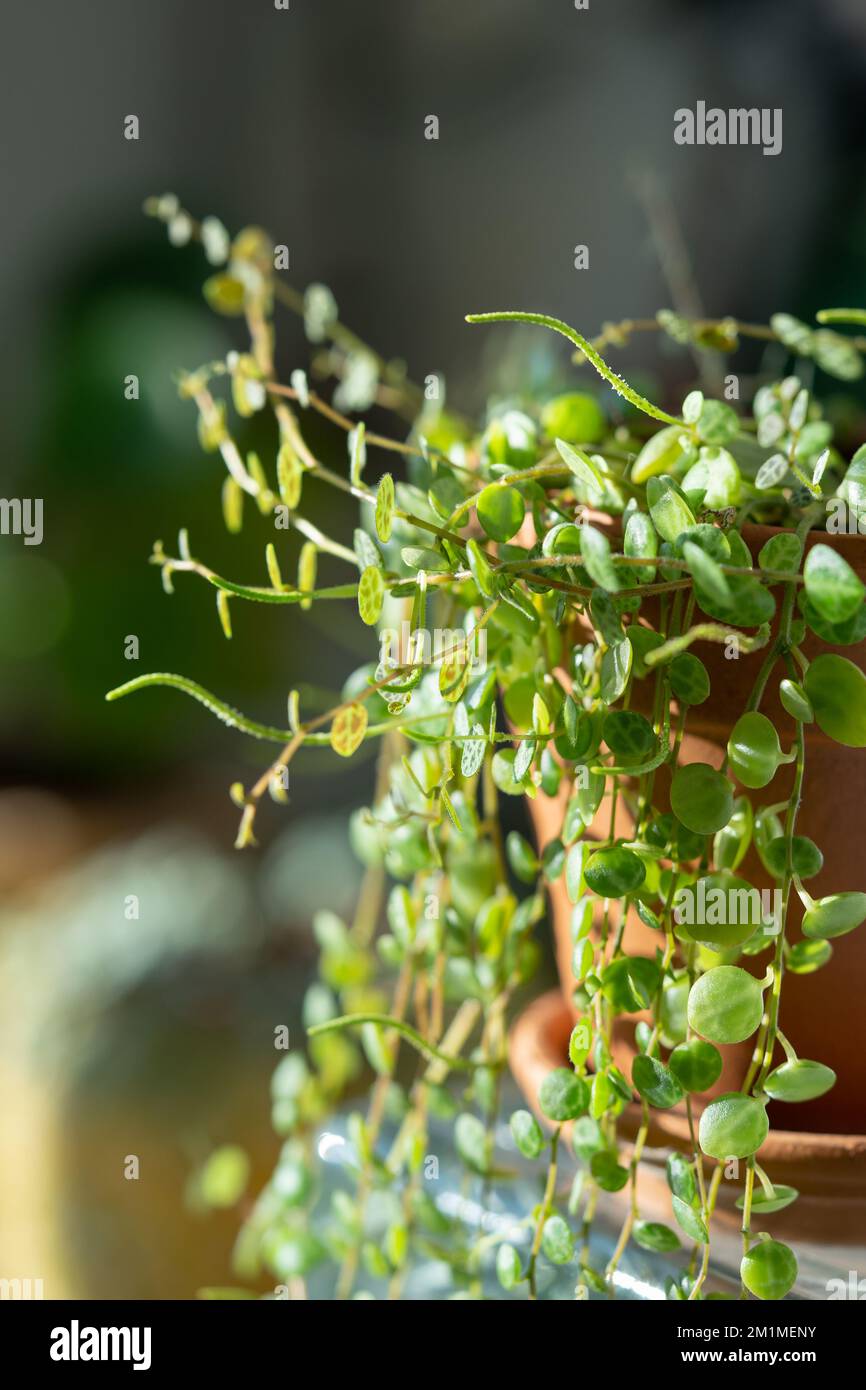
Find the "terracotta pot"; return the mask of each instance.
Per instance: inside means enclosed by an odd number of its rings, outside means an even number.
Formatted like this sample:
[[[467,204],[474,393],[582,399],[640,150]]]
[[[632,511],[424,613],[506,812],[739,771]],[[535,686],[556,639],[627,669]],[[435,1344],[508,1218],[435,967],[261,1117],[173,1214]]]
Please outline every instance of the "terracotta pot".
[[[866,1237],[866,1137],[773,1129],[759,1152],[760,1161],[775,1182],[795,1186],[801,1197],[791,1206],[761,1219],[775,1239],[810,1240],[824,1244],[862,1244]],[[557,990],[537,998],[513,1025],[509,1041],[511,1067],[517,1081],[540,1118],[544,1120],[537,1103],[538,1087],[549,1070],[567,1063],[567,1045],[572,1022],[571,1010]],[[686,1116],[676,1110],[651,1112],[652,1122],[642,1159],[639,1186],[641,1213],[645,1218],[670,1220],[670,1197],[664,1173],[664,1160],[671,1149],[691,1152]],[[732,1229],[739,1228],[742,1216],[733,1203],[742,1190],[742,1175],[735,1181],[721,1183],[714,1219]],[[619,1119],[626,1161],[641,1119],[639,1106],[631,1105]],[[619,1063],[630,1074],[629,1046],[618,1045]],[[627,1192],[617,1195],[626,1202]]]
[[[827,1204],[823,1159],[840,1165],[833,1177],[835,1195],[860,1191],[863,1203],[862,1236],[866,1231],[866,1141],[858,1137],[866,1132],[866,1012],[862,1004],[866,970],[866,932],[860,930],[835,941],[832,961],[812,976],[786,975],[779,1022],[801,1056],[825,1062],[837,1072],[838,1082],[828,1095],[810,1103],[770,1106],[774,1178],[815,1193],[816,1202]],[[797,832],[812,837],[824,853],[824,868],[811,887],[816,896],[848,889],[866,890],[866,848],[861,809],[866,803],[866,754],[832,743],[814,724],[806,726],[806,769],[803,800],[797,820]],[[679,761],[720,764],[730,727],[744,706],[765,651],[727,659],[722,645],[702,643],[696,649],[710,673],[711,693],[705,704],[691,709]],[[557,1011],[555,1027],[565,1029],[572,1014],[570,908],[563,880],[551,886],[558,967],[567,1007]],[[559,833],[566,787],[556,800],[540,796],[530,806],[540,849]],[[866,538],[822,534],[809,537],[808,548],[819,541],[833,546],[866,582]],[[783,747],[790,747],[796,726],[778,700],[779,667],[769,682],[761,708],[777,727]],[[725,1067],[715,1092],[738,1088],[750,1060],[752,1042],[722,1049]],[[653,955],[659,936],[630,912],[623,942],[628,953]],[[613,1047],[618,1064],[630,1077],[634,1026],[640,1014],[619,1020]],[[784,765],[768,788],[750,795],[755,805],[783,802],[790,793],[794,768]],[[866,670],[866,646],[831,648],[809,633],[802,646],[810,659],[823,650],[836,650]],[[688,1133],[684,1114],[673,1110],[656,1129],[670,1143],[682,1142]],[[759,889],[774,887],[752,849],[742,865],[742,874]],[[743,535],[754,557],[778,528],[751,526]],[[516,1071],[529,1075],[527,1028],[518,1025]],[[589,835],[606,838],[610,821],[609,803],[603,802]],[[795,940],[803,908],[793,893],[788,930]],[[629,836],[633,825],[620,799],[615,833]],[[668,773],[660,769],[655,790],[659,805],[666,806]],[[545,1067],[562,1063],[564,1047],[551,1048],[548,1031]],[[799,1181],[783,1176],[780,1165],[807,1166]],[[765,972],[766,957],[740,962],[759,976]],[[611,519],[594,517],[595,523],[614,529]],[[642,691],[636,686],[633,706],[640,709]],[[544,1016],[549,1031],[555,1024]]]

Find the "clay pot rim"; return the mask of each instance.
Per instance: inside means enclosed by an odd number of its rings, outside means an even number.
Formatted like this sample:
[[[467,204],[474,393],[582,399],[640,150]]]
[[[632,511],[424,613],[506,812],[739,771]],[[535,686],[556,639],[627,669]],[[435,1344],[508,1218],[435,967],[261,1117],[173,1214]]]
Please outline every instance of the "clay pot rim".
[[[571,1028],[571,1013],[558,988],[537,997],[518,1017],[509,1031],[509,1058],[512,1070],[528,1101],[548,1126],[549,1122],[540,1113],[537,1101],[538,1085],[547,1071],[564,1064],[564,1056],[554,1039],[555,1035],[568,1036]],[[762,1162],[815,1159],[846,1161],[866,1158],[866,1135],[787,1130],[772,1130],[760,1151]],[[653,1112],[652,1135],[660,1145],[674,1146],[690,1141],[687,1119],[673,1111]],[[640,1121],[640,1108],[634,1103],[626,1112],[632,1120]]]

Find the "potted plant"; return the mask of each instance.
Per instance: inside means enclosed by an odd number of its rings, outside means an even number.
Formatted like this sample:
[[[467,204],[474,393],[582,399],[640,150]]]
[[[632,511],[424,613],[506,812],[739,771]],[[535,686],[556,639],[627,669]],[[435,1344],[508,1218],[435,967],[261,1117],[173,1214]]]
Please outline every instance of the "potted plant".
[[[201,443],[225,462],[225,517],[236,528],[245,495],[277,526],[264,551],[262,583],[217,575],[180,534],[177,550],[154,549],[166,585],[188,573],[214,587],[225,637],[241,604],[355,604],[370,632],[370,656],[331,710],[310,717],[291,692],[285,729],[255,721],[184,675],[157,673],[126,682],[109,699],[160,684],[184,691],[233,728],[278,748],[253,785],[231,788],[240,812],[238,847],[251,846],[261,798],[285,799],[288,769],[299,748],[323,745],[347,759],[368,739],[380,744],[375,799],[352,817],[352,842],[367,871],[353,922],[322,912],[314,923],[322,965],[305,1003],[307,1048],[286,1055],[273,1074],[274,1125],[286,1143],[238,1242],[237,1267],[252,1282],[263,1269],[297,1295],[320,1260],[334,1263],[336,1297],[350,1296],[361,1268],[398,1297],[412,1246],[441,1242],[444,1217],[424,1186],[429,1121],[455,1105],[454,1147],[483,1190],[497,1181],[493,1142],[508,1048],[509,1004],[538,964],[534,929],[552,901],[565,999],[542,999],[517,1025],[510,1055],[533,1107],[510,1116],[515,1150],[545,1167],[542,1200],[525,1214],[524,1241],[487,1236],[459,1259],[470,1293],[488,1257],[503,1288],[536,1297],[541,1264],[573,1264],[577,1296],[609,1292],[629,1241],[655,1252],[692,1251],[668,1282],[669,1297],[705,1298],[714,1216],[732,1206],[743,1229],[742,1292],[761,1298],[783,1298],[797,1278],[796,1254],[777,1234],[799,1197],[786,1175],[804,1143],[798,1111],[818,1129],[842,1091],[824,1158],[843,1169],[846,1222],[862,1218],[864,1141],[846,1130],[864,1063],[849,1047],[860,960],[853,931],[866,919],[866,873],[855,852],[866,728],[866,584],[860,525],[866,526],[866,446],[843,458],[817,400],[794,371],[761,380],[748,407],[692,389],[675,413],[648,401],[607,365],[607,348],[640,327],[659,327],[702,351],[735,352],[742,336],[758,336],[846,381],[861,375],[863,340],[777,314],[768,327],[660,318],[607,330],[594,344],[559,320],[527,312],[469,315],[471,324],[508,320],[555,330],[617,393],[611,419],[587,390],[497,406],[478,428],[420,394],[339,322],[332,297],[319,285],[298,297],[275,272],[272,243],[256,228],[234,238],[164,197],[149,204],[176,242],[199,238],[215,268],[204,289],[213,308],[245,321],[249,347],[184,375],[179,389],[197,408]],[[359,1042],[374,1075],[366,1113],[351,1117],[355,1190],[336,1193],[325,1226],[316,1223],[315,1127],[358,1072]],[[325,400],[299,369],[283,384],[274,370],[273,306],[281,300],[302,311],[323,366],[341,377],[336,404]],[[313,526],[303,515],[303,488],[311,478],[353,495],[361,513],[351,542]],[[599,1192],[624,1195],[621,1235],[605,1268],[593,1268],[587,1237]],[[325,466],[309,446],[303,421],[313,411],[347,434],[349,460],[343,472]],[[407,440],[368,431],[353,416],[378,401],[413,417]],[[664,1206],[643,1204],[641,1157],[659,1143],[667,1147]],[[245,456],[236,442],[246,417],[272,413],[272,457]],[[528,798],[538,841],[501,829],[504,798]],[[558,1160],[567,1139],[580,1170],[568,1212],[557,1197]],[[321,553],[346,565],[345,583],[316,583]],[[368,482],[367,455],[377,449],[401,466]],[[388,1222],[374,1237],[369,1212],[386,1193]],[[821,321],[866,322],[861,311],[827,311]],[[380,1146],[385,1113],[397,1115],[394,1142]]]

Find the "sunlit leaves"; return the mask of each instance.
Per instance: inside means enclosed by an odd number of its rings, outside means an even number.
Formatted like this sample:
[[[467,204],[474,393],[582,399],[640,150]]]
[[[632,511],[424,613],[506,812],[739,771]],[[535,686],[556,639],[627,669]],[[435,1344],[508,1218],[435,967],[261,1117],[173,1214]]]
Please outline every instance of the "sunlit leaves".
[[[333,719],[330,731],[330,745],[342,757],[350,758],[363,741],[368,722],[367,710],[363,704],[355,703],[340,710]]]
[[[562,1122],[573,1119],[585,1112],[589,1103],[589,1089],[586,1082],[572,1071],[566,1068],[558,1068],[544,1076],[539,1089],[539,1105],[546,1116],[553,1121]]]
[[[578,480],[591,494],[599,498],[603,496],[605,489],[605,479],[595,461],[584,451],[576,448],[561,438],[556,438],[555,443],[556,448],[563,461]]]
[[[289,443],[284,442],[279,449],[277,457],[277,475],[279,492],[282,501],[292,512],[300,505],[303,476],[303,468],[297,454]]]
[[[522,496],[516,488],[502,484],[489,484],[479,495],[476,501],[476,510],[479,522],[487,535],[495,541],[506,542],[516,534],[522,524],[525,513],[525,504]]]
[[[581,550],[584,566],[594,581],[609,592],[615,591],[621,586],[611,554],[610,544],[604,532],[589,524],[584,524],[581,534]]]
[[[305,595],[311,595],[315,588],[317,571],[317,561],[318,551],[315,543],[307,540],[301,548],[298,567],[298,589]],[[300,603],[301,609],[309,609],[313,600],[309,597],[303,597]]]
[[[243,313],[245,302],[245,290],[243,281],[229,274],[221,273],[208,278],[203,287],[203,292],[209,307],[221,314],[228,316],[236,316]]]
[[[745,1158],[756,1152],[764,1142],[770,1129],[765,1107],[757,1100],[734,1091],[711,1101],[702,1113],[699,1126],[699,1142],[705,1154],[723,1161],[733,1158]]]
[[[817,544],[808,551],[804,568],[805,591],[811,603],[820,615],[830,623],[842,623],[850,619],[862,606],[866,588],[845,559],[835,550],[824,544]]]
[[[510,1128],[515,1144],[522,1155],[527,1159],[534,1160],[540,1155],[546,1145],[545,1137],[535,1117],[528,1110],[518,1110],[512,1113],[510,1120]]]
[[[382,476],[377,490],[375,508],[375,528],[380,541],[385,543],[390,539],[393,523],[395,500],[395,490],[392,476],[387,473]]]
[[[691,988],[688,999],[688,1020],[691,1027],[704,1038],[715,1043],[734,1043],[743,1041],[754,1033],[760,1023],[763,1010],[763,997],[760,983],[744,970],[735,966],[719,965],[703,974]]]
[[[235,534],[241,532],[243,521],[243,506],[244,496],[243,491],[233,476],[227,475],[224,479],[222,491],[222,503],[224,524],[230,533]]]
[[[385,590],[384,579],[381,569],[376,566],[368,566],[361,575],[358,590],[358,605],[361,618],[366,625],[371,626],[377,622],[381,613]]]
[[[673,543],[685,529],[694,526],[695,518],[674,479],[667,475],[652,476],[647,483],[647,500],[653,525],[663,540]]]

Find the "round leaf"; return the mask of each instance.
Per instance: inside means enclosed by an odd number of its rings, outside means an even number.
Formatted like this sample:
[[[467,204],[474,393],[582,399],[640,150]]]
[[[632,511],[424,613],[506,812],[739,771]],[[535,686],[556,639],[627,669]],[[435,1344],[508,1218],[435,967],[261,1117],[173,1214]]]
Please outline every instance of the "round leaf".
[[[548,1118],[557,1122],[562,1122],[573,1119],[586,1112],[589,1102],[589,1091],[586,1083],[567,1068],[557,1068],[545,1076],[539,1088],[539,1103],[544,1113]]]
[[[702,1092],[711,1088],[721,1075],[722,1065],[722,1056],[712,1044],[698,1039],[693,1039],[678,1045],[671,1053],[668,1062],[670,1070],[684,1090],[691,1092]]]
[[[727,824],[733,812],[733,787],[729,780],[708,764],[694,763],[677,769],[672,779],[670,795],[671,808],[679,821],[688,829],[703,835],[713,834]]]
[[[684,652],[675,657],[668,668],[670,683],[675,696],[683,705],[699,705],[706,700],[710,692],[710,679],[704,663],[692,653]]]
[[[330,745],[341,757],[351,757],[363,740],[369,722],[366,707],[357,702],[337,712],[333,720],[330,731]]]
[[[781,1064],[768,1074],[764,1083],[764,1090],[774,1100],[788,1102],[803,1102],[817,1098],[827,1093],[835,1084],[836,1074],[832,1069],[818,1062],[802,1059]]]
[[[866,918],[866,894],[858,891],[850,891],[828,896],[814,902],[804,915],[801,928],[806,937],[825,940],[844,935],[858,927]]]
[[[763,995],[759,982],[739,966],[720,965],[709,970],[698,979],[691,988],[688,998],[688,1021],[690,1026],[703,1037],[714,1043],[734,1043],[743,1041],[754,1033],[760,1023],[763,1011]]]
[[[617,898],[634,891],[643,884],[646,873],[644,862],[633,852],[621,847],[615,847],[608,849],[600,850],[591,855],[584,869],[584,877],[588,886],[601,897]]]
[[[492,539],[499,542],[506,542],[516,534],[523,522],[525,514],[525,506],[524,499],[516,488],[502,484],[494,483],[483,489],[476,501],[476,510],[479,522],[487,535]]]
[[[809,665],[804,681],[806,693],[815,712],[815,717],[822,731],[837,742],[848,747],[866,747],[866,677],[860,669],[847,659],[834,654],[822,653]]]
[[[368,566],[363,572],[359,581],[358,596],[358,605],[361,618],[364,623],[371,626],[376,623],[381,613],[385,589],[384,580],[381,569],[377,566]]]
[[[639,1094],[657,1109],[669,1109],[683,1099],[683,1089],[679,1082],[669,1069],[662,1063],[649,1055],[638,1055],[634,1060],[632,1068],[632,1080]]]
[[[740,1269],[741,1279],[746,1288],[758,1299],[776,1301],[784,1298],[794,1285],[798,1274],[798,1262],[793,1252],[786,1244],[773,1240],[761,1240],[742,1259]]]
[[[510,1129],[516,1145],[521,1154],[528,1159],[536,1159],[544,1149],[546,1142],[543,1132],[534,1116],[528,1110],[517,1110],[510,1117]]]
[[[817,544],[808,551],[804,568],[804,575],[806,594],[818,613],[831,623],[841,623],[851,618],[862,605],[866,588],[845,559],[835,550],[824,544]]]
[[[745,1158],[755,1153],[764,1142],[769,1131],[769,1124],[765,1108],[759,1101],[738,1092],[730,1092],[711,1102],[702,1113],[699,1126],[699,1140],[702,1150],[709,1156],[723,1161],[730,1158]]]

